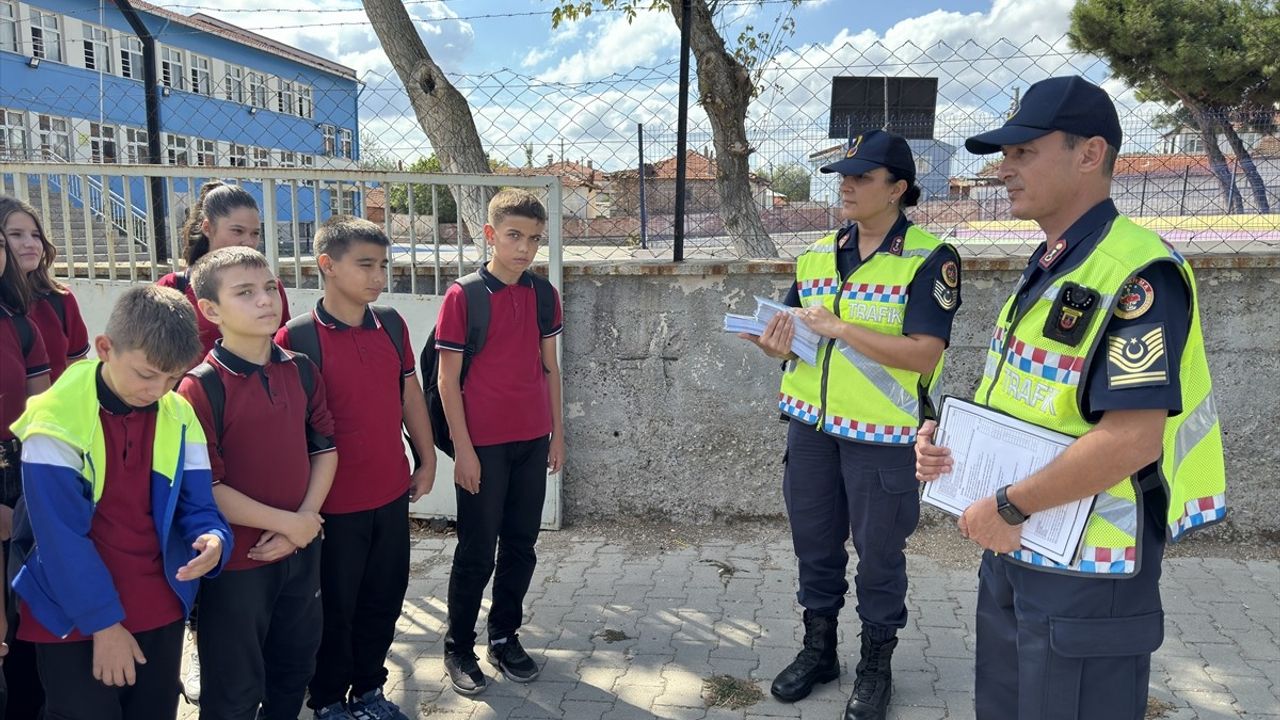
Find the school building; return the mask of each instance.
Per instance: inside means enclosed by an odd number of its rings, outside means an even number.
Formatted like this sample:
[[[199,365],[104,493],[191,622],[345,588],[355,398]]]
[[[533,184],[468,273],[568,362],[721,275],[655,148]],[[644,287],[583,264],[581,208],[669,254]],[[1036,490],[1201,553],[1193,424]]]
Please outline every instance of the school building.
[[[359,82],[353,69],[202,14],[184,15],[142,2],[131,2],[143,24],[156,41],[156,73],[160,89],[161,162],[168,165],[209,167],[211,178],[235,177],[236,171],[215,168],[280,168],[355,169],[359,158],[358,109]],[[0,160],[62,163],[148,163],[149,158],[142,41],[113,0],[0,0]],[[288,241],[296,212],[300,237],[311,238],[315,220],[336,212],[354,212],[359,206],[357,189],[307,181],[296,188],[298,203],[287,202],[290,188],[277,188],[281,241]],[[49,192],[67,194],[75,208],[88,203],[96,216],[131,216],[143,233],[148,219],[142,178],[132,179],[127,205],[121,177],[110,178],[106,193],[97,179],[72,177],[63,188],[51,180]],[[170,216],[183,215],[198,184],[176,179],[171,185]],[[261,185],[245,183],[261,199]]]

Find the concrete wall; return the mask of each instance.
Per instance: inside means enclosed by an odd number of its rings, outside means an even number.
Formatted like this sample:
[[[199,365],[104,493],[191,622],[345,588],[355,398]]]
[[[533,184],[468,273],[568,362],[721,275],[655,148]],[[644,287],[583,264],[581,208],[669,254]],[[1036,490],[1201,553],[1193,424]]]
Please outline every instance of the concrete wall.
[[[563,482],[563,516],[567,521],[618,517],[700,521],[782,515],[781,476],[785,425],[777,420],[778,365],[742,341],[719,330],[725,311],[750,312],[755,294],[780,297],[793,276],[793,264],[784,262],[722,263],[590,265],[566,268],[563,359],[568,456]],[[1280,255],[1257,257],[1215,257],[1196,260],[1207,342],[1226,442],[1231,525],[1242,531],[1280,537],[1280,393],[1280,314],[1275,311],[1280,289]],[[965,262],[963,305],[957,319],[942,386],[945,393],[971,397],[979,378],[991,321],[1022,267],[1020,260]],[[92,333],[101,327],[120,284],[79,280],[74,283]],[[420,344],[434,323],[438,297],[383,296],[406,316],[415,342]],[[453,515],[452,468],[441,456],[436,490],[416,510],[427,515]],[[294,312],[314,304],[318,291],[289,290]],[[543,522],[552,527],[561,517],[549,498]]]
[[[778,366],[750,345],[719,330],[723,312],[751,312],[754,294],[780,297],[793,275],[790,263],[742,263],[566,268],[565,397],[569,448],[564,490],[565,518],[644,517],[695,521],[784,514],[781,480],[785,425],[777,421]],[[1209,258],[1197,265],[1206,334],[1227,450],[1231,520],[1239,529],[1280,534],[1280,444],[1277,377],[1280,372],[1280,317],[1275,308],[1280,290],[1280,255],[1261,258]],[[964,294],[943,381],[943,392],[970,397],[977,386],[992,320],[1023,265],[1022,261],[966,262]]]

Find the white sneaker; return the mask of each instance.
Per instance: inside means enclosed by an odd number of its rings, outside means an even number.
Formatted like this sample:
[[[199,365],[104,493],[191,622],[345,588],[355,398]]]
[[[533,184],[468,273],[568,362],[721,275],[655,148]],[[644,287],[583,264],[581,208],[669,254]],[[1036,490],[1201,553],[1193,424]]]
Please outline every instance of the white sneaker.
[[[189,704],[198,706],[201,689],[201,671],[198,652],[195,647],[193,637],[192,650],[189,656],[187,675],[182,679],[182,693]]]

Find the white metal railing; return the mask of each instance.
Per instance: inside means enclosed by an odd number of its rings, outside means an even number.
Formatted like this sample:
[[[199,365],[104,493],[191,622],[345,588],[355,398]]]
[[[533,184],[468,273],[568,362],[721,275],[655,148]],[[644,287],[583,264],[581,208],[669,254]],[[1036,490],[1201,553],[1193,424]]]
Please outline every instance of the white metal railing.
[[[49,177],[50,185],[69,195],[71,199],[81,206],[87,203],[94,216],[103,219],[109,219],[118,232],[143,248],[147,247],[148,218],[144,210],[127,203],[122,195],[107,187],[95,175],[69,175],[64,188],[59,176],[55,174]],[[51,150],[43,148],[41,161],[63,165],[69,164],[67,160]],[[82,184],[87,184],[89,189],[87,200],[82,189]]]
[[[28,162],[0,162],[0,192],[11,192],[26,201],[31,185],[39,189],[44,223],[52,236],[61,236],[60,250],[69,274],[115,279],[154,279],[160,273],[177,268],[182,248],[178,240],[186,209],[195,203],[200,182],[213,177],[254,187],[260,200],[264,234],[263,252],[278,273],[282,262],[291,267],[296,285],[313,263],[299,235],[302,223],[320,224],[331,215],[331,197],[356,198],[362,208],[342,208],[364,217],[370,190],[383,189],[383,226],[393,242],[388,291],[394,288],[390,281],[396,274],[407,273],[410,292],[443,292],[442,276],[459,274],[485,259],[483,239],[475,238],[472,246],[443,242],[438,217],[431,217],[425,228],[413,212],[416,196],[426,185],[433,197],[432,208],[438,208],[443,189],[475,187],[524,187],[542,196],[548,211],[546,259],[549,279],[558,287],[562,284],[562,189],[558,178],[499,175],[475,175],[289,168],[208,167]],[[136,203],[130,180],[158,176],[163,178],[168,211],[165,226],[169,242],[169,259],[160,264],[154,241],[156,234],[146,210],[153,207],[151,183],[142,183],[143,197]],[[394,232],[390,200],[395,187],[404,187],[409,219],[406,233]],[[79,195],[84,221],[84,238],[74,237],[70,222],[72,188]],[[61,189],[62,228],[50,226],[49,188]],[[95,191],[112,199],[99,206],[119,207],[121,212],[94,210]],[[420,277],[433,278],[433,288],[420,287]],[[126,255],[122,258],[116,243],[122,237],[130,241],[123,243]],[[109,189],[117,177],[122,194]],[[89,186],[87,203],[82,191]]]

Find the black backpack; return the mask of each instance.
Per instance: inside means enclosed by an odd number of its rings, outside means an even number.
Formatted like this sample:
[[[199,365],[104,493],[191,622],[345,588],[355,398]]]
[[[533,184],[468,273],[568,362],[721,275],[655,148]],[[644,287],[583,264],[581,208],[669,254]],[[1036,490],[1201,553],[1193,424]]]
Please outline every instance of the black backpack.
[[[11,317],[20,342],[20,347],[24,360],[34,346],[37,336],[37,332],[31,320],[24,314],[14,314]]]
[[[288,320],[285,326],[290,350],[304,354],[315,364],[316,368],[322,370],[323,362],[316,320],[311,311]],[[400,314],[390,307],[371,305],[370,308],[391,340],[398,358],[402,358],[404,351],[404,322]],[[400,380],[400,392],[403,400],[404,380],[403,373],[398,373]]]
[[[463,289],[467,310],[467,333],[458,385],[463,388],[473,356],[481,351],[486,341],[490,318],[489,293],[479,272],[474,272],[460,278],[455,282]],[[439,367],[439,353],[436,347],[434,327],[421,353],[419,365],[422,370],[422,380],[435,446],[452,458],[455,452],[438,385]],[[541,337],[547,337],[554,329],[556,305],[555,289],[548,280],[536,274],[526,271],[532,282],[536,297],[538,325]]]
[[[213,426],[209,431],[213,434],[212,441],[220,455],[222,451],[221,438],[224,427],[225,403],[225,388],[217,371],[210,362],[206,361],[186,373],[199,382],[208,400],[211,410]],[[298,369],[301,383],[308,401],[314,394],[316,366],[305,356],[300,353],[295,353],[294,362]]]

